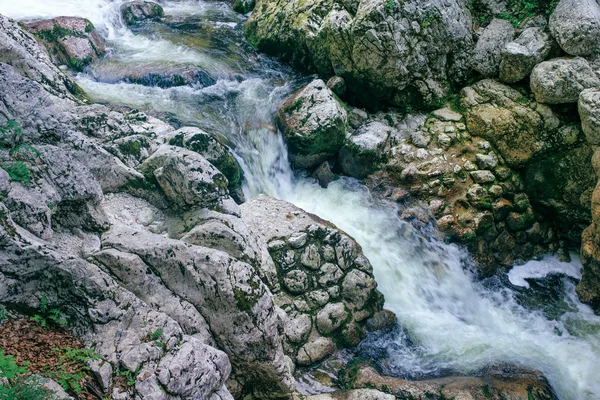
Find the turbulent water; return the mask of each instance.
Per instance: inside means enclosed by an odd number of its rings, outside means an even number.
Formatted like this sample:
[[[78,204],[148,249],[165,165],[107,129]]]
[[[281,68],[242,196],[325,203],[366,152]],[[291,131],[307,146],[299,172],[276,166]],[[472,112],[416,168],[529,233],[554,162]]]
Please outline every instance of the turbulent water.
[[[386,297],[386,307],[397,313],[401,328],[397,336],[387,339],[382,347],[390,361],[390,370],[402,376],[420,377],[444,373],[473,374],[488,366],[510,364],[543,371],[561,400],[600,399],[600,319],[576,299],[575,287],[580,265],[576,259],[570,265],[549,257],[514,269],[509,276],[499,276],[478,283],[471,272],[467,255],[457,247],[441,243],[422,232],[418,232],[399,217],[396,206],[377,201],[357,181],[342,179],[323,189],[310,179],[294,175],[289,165],[283,141],[274,126],[274,112],[283,99],[307,80],[276,62],[254,52],[243,39],[243,17],[233,13],[227,3],[195,1],[163,1],[169,20],[166,24],[149,23],[131,30],[123,26],[118,13],[120,1],[94,0],[0,0],[0,13],[19,19],[73,15],[89,18],[108,41],[111,53],[89,71],[74,76],[78,83],[97,101],[152,110],[178,123],[199,126],[222,137],[233,149],[245,172],[247,197],[265,193],[284,199],[335,223],[358,241],[373,264],[379,287]],[[202,84],[166,89],[119,82],[119,70],[150,67],[196,67],[204,71],[217,82],[204,88]]]

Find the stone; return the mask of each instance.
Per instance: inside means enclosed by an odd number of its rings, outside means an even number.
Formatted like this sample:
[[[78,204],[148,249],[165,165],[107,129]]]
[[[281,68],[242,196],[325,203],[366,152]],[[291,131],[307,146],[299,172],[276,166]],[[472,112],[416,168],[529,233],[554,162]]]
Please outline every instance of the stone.
[[[318,362],[334,353],[335,349],[335,346],[331,338],[320,337],[302,346],[298,352],[297,359],[297,364],[301,366],[308,366]]]
[[[330,263],[326,263],[321,266],[320,271],[321,275],[318,280],[319,284],[324,287],[331,286],[333,284],[337,284],[339,280],[344,276],[343,272],[337,265]]]
[[[430,108],[439,107],[448,93],[448,83],[463,81],[469,74],[469,58],[473,45],[470,17],[461,1],[436,2],[426,3],[416,0],[405,2],[403,7],[395,3],[386,6],[385,1],[373,0],[359,2],[331,0],[316,0],[307,7],[303,0],[295,0],[284,3],[276,0],[265,0],[254,10],[245,27],[245,34],[249,42],[261,51],[279,55],[296,66],[316,72],[323,76],[339,76],[345,79],[347,86],[347,96],[370,107],[378,103],[388,103],[400,107],[409,102]],[[446,44],[440,48],[439,43]]]
[[[498,160],[497,156],[493,153],[490,153],[486,155],[482,154],[476,154],[477,165],[482,169],[487,170],[493,170],[498,164]]]
[[[135,0],[121,5],[120,11],[124,22],[128,25],[132,25],[149,20],[158,20],[164,16],[164,10],[160,5],[154,2],[143,0]]]
[[[323,308],[318,312],[316,319],[317,328],[321,334],[329,334],[341,326],[345,322],[348,317],[348,314],[343,303],[329,303]]]
[[[303,232],[299,232],[301,233],[296,233],[289,237],[288,240],[288,244],[293,248],[300,248],[304,246],[306,244],[307,240],[307,233]]]
[[[11,189],[10,178],[9,174],[4,170],[5,169],[0,168],[0,198],[3,198],[7,196]]]
[[[438,119],[442,121],[459,122],[462,120],[463,116],[459,113],[448,108],[441,108],[443,109],[438,109],[433,111],[432,114]]]
[[[92,23],[87,19],[76,17],[59,17],[47,20],[39,20],[26,23],[27,28],[43,41],[48,49],[53,62],[57,65],[66,65],[80,72],[86,66],[102,57],[106,52],[104,39],[96,32]]]
[[[536,27],[532,27],[524,30],[516,40],[507,44],[502,51],[502,60],[500,64],[500,72],[499,76],[501,80],[507,83],[515,83],[520,81],[528,76],[536,65],[544,61],[549,55],[553,47],[553,43],[551,37],[541,29]]]
[[[297,317],[288,319],[284,324],[284,330],[287,337],[292,343],[302,343],[306,341],[309,335],[312,328],[312,321],[310,316],[306,314],[299,314]]]
[[[244,14],[246,14],[253,10],[255,6],[256,2],[256,0],[233,0],[233,6],[232,6],[235,11]]]
[[[484,170],[479,170],[475,171],[469,172],[474,181],[478,183],[489,183],[495,181],[495,177],[490,171]]]
[[[474,51],[472,63],[472,68],[485,77],[497,77],[499,74],[499,69],[502,58],[502,52],[506,45],[513,40],[514,34],[514,27],[506,20],[494,18],[484,30],[477,43]]]
[[[285,287],[293,294],[298,294],[306,292],[308,281],[308,277],[306,273],[299,270],[295,270],[288,273],[283,279]]]
[[[320,186],[326,189],[330,183],[337,179],[337,177],[332,171],[329,162],[325,161],[316,169],[313,175],[317,180]]]
[[[343,392],[338,392],[322,394],[318,395],[308,396],[305,400],[394,400],[397,398],[395,396],[387,393],[382,392],[378,390],[372,389],[356,389]]]
[[[585,89],[592,88],[600,86],[600,80],[596,75],[587,61],[579,56],[571,59],[565,58],[560,58],[540,63],[532,71],[530,81],[531,89],[535,97],[538,102],[551,104],[574,103],[578,101],[580,93]]]
[[[322,80],[316,80],[290,97],[278,111],[278,120],[286,141],[292,165],[297,168],[314,168],[337,153],[343,144],[346,134],[347,112],[334,97],[333,93]]]
[[[549,27],[552,34],[560,46],[566,53],[576,56],[586,56],[591,54],[598,49],[598,43],[600,40],[600,7],[595,0],[561,0],[556,7],[549,20]]]
[[[348,116],[349,124],[351,127],[356,129],[363,125],[368,119],[369,118],[369,114],[365,111],[361,109],[357,108],[354,108],[349,112]]]
[[[348,175],[359,179],[363,179],[375,168],[376,164],[381,158],[385,147],[392,132],[392,128],[380,122],[372,122],[359,128],[354,133],[344,144],[339,154],[338,161],[343,172]]]
[[[397,317],[392,311],[386,310],[381,310],[375,314],[366,321],[366,329],[371,332],[383,330],[392,328],[396,325],[397,321]]]
[[[342,296],[347,300],[354,304],[358,308],[362,308],[366,303],[369,298],[371,298],[372,294],[376,287],[375,280],[369,275],[361,271],[353,270],[347,274],[342,283]]]
[[[346,85],[345,80],[341,77],[338,76],[334,76],[327,81],[327,85],[330,90],[336,95],[340,97],[344,96],[346,92]]]
[[[320,259],[320,255],[317,247],[313,243],[312,245],[307,246],[301,256],[301,264],[308,268],[314,270],[319,269],[321,264]]]
[[[580,115],[582,129],[585,134],[588,143],[594,145],[600,145],[600,90],[593,88],[595,89],[586,89],[582,91],[579,97],[578,105],[579,117]]]

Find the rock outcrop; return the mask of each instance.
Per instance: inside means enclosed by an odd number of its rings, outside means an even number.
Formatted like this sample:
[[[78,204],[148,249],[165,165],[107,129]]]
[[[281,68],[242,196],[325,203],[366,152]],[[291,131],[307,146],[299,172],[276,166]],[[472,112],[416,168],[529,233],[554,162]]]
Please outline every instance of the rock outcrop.
[[[27,23],[27,28],[32,32],[44,43],[53,62],[58,65],[66,65],[75,70],[79,71],[92,62],[103,56],[106,52],[104,40],[100,35],[96,33],[93,24],[87,19],[75,17],[59,17],[51,19],[35,21]]]
[[[259,0],[246,26],[246,38],[259,50],[278,55],[299,67],[318,72],[324,79],[335,75],[345,79],[349,97],[357,102],[370,106],[381,103],[403,106],[407,103],[429,107],[440,105],[449,93],[448,86],[462,83],[468,75],[470,63],[469,55],[473,47],[470,19],[462,2],[455,0],[440,2],[365,0],[358,2],[331,0],[301,1]]]

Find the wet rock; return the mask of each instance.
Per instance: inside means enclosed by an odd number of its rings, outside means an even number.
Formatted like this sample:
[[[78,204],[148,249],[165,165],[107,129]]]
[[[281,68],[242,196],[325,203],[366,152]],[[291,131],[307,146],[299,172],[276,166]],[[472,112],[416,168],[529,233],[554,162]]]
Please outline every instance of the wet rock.
[[[490,171],[482,170],[478,170],[476,171],[472,171],[470,174],[474,181],[478,183],[489,183],[495,181],[495,177]]]
[[[255,0],[233,0],[233,4],[232,6],[235,11],[244,14],[246,14],[254,9],[256,2]]]
[[[301,366],[307,366],[321,361],[335,352],[336,347],[330,338],[320,337],[302,346],[298,352],[297,360],[297,364]]]
[[[551,52],[553,45],[551,37],[540,28],[532,27],[524,30],[516,40],[507,44],[502,51],[502,60],[500,66],[500,79],[505,82],[510,83],[514,83],[520,81],[528,76],[536,65],[545,60]]]
[[[499,400],[507,398],[515,399],[556,400],[551,387],[541,373],[515,369],[505,372],[501,371],[489,373],[481,377],[451,377],[414,381],[409,381],[380,375],[372,366],[359,366],[352,388],[359,388],[367,387],[384,390],[397,398],[407,398],[420,400],[454,398],[459,399],[490,399]]]
[[[585,229],[582,235],[581,256],[583,266],[582,271],[582,278],[577,287],[577,292],[579,297],[582,302],[587,303],[591,306],[596,314],[600,314],[600,236],[595,222]],[[597,210],[597,205],[593,208]]]
[[[336,175],[332,172],[330,164],[326,161],[321,164],[315,171],[313,175],[317,180],[320,186],[326,189],[330,183],[337,179]]]
[[[538,64],[533,70],[531,74],[531,89],[535,97],[538,102],[551,104],[574,103],[578,101],[580,93],[585,89],[600,86],[600,80],[596,75],[586,60],[580,57],[569,59],[565,58],[555,59]]]
[[[214,85],[216,81],[206,72],[199,68],[195,67],[166,67],[158,65],[136,65],[134,69],[127,65],[109,59],[105,59],[100,62],[96,63],[90,67],[90,72],[93,77],[101,81],[111,83],[125,82],[147,86],[165,88],[183,86],[192,84],[203,87]]]
[[[402,6],[396,3],[373,0],[359,2],[328,0],[317,0],[308,6],[301,0],[293,0],[284,4],[275,0],[267,0],[255,9],[245,28],[246,38],[259,50],[279,55],[301,68],[316,71],[322,76],[340,76],[346,80],[348,96],[365,105],[372,106],[382,102],[402,106],[407,102],[432,107],[440,106],[448,92],[447,87],[449,82],[458,82],[467,77],[469,66],[469,54],[473,46],[470,19],[459,1],[425,3],[412,0]],[[439,43],[446,44],[441,49]]]
[[[279,110],[278,114],[279,120],[290,154],[290,160],[295,168],[314,168],[337,153],[341,147],[345,138],[347,119],[347,112],[334,97],[331,91],[322,80],[316,80],[292,96]]]
[[[552,34],[562,49],[569,54],[577,56],[586,56],[592,54],[598,47],[598,43],[600,40],[600,7],[595,0],[561,0],[556,7],[549,20],[549,27]]]
[[[317,328],[319,332],[326,335],[332,332],[338,328],[344,323],[348,316],[343,303],[331,303],[324,306],[318,313],[316,318]]]
[[[156,20],[162,18],[164,15],[164,10],[160,5],[154,2],[142,0],[137,0],[122,4],[120,10],[123,21],[128,25],[133,25],[146,20]]]
[[[317,395],[309,396],[308,395],[307,400],[394,400],[397,398],[390,394],[386,393],[373,389],[357,389],[343,392],[337,392]]]
[[[373,316],[366,321],[366,329],[369,331],[377,331],[391,328],[396,325],[397,321],[397,317],[392,311],[386,310],[381,310],[373,315]]]
[[[502,60],[502,52],[506,45],[511,42],[514,36],[514,28],[509,21],[499,19],[493,19],[483,32],[478,41],[474,51],[472,68],[481,74],[486,77],[498,77],[500,64]]]
[[[380,122],[372,122],[358,129],[344,144],[340,152],[338,159],[340,167],[345,174],[352,176],[358,179],[362,179],[372,172],[375,167],[377,162],[381,159],[385,147],[392,132],[392,128]]]
[[[26,24],[28,30],[34,33],[45,45],[53,61],[57,65],[66,65],[74,69],[79,71],[92,62],[102,57],[105,53],[105,43],[103,39],[96,31],[92,23],[87,19],[75,17],[58,17],[54,19],[34,21]]]

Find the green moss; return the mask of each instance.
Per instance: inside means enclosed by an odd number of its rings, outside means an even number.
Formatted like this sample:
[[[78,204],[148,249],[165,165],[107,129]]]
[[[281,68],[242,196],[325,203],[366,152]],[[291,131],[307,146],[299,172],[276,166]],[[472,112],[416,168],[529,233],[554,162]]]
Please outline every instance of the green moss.
[[[239,309],[247,313],[251,313],[252,309],[256,303],[257,300],[240,289],[234,288],[234,296]]]
[[[141,153],[141,143],[136,140],[133,140],[122,143],[119,144],[119,148],[123,154],[130,155],[137,157],[140,157]]]
[[[27,185],[31,183],[31,174],[27,166],[23,161],[17,161],[9,164],[4,164],[0,166],[3,169],[8,173],[11,180],[17,182],[22,182]]]
[[[300,110],[304,103],[304,99],[303,97],[299,97],[291,104],[287,105],[284,107],[284,111],[289,114],[294,112]]]
[[[490,393],[489,386],[487,385],[485,385],[481,387],[481,389],[483,393],[486,398],[491,398],[492,396],[491,391]]]
[[[395,4],[395,0],[386,0],[385,5],[384,3],[384,8],[387,13],[392,13],[394,9]]]

